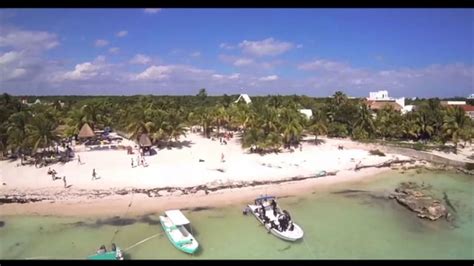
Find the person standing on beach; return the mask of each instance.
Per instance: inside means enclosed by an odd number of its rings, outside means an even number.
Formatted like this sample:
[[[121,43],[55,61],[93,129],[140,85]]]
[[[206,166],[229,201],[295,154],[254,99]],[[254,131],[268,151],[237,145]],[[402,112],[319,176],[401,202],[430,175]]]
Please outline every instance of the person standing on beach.
[[[64,184],[64,188],[68,187],[67,186],[66,176],[64,176],[63,179]]]
[[[94,167],[92,174],[92,180],[95,180],[96,178],[96,172]]]
[[[224,158],[224,154],[222,152],[221,154],[221,162],[225,162]]]
[[[134,165],[134,161],[132,157],[131,159],[131,166],[133,169]]]
[[[82,164],[81,161],[79,154],[78,156],[78,164],[81,165]]]

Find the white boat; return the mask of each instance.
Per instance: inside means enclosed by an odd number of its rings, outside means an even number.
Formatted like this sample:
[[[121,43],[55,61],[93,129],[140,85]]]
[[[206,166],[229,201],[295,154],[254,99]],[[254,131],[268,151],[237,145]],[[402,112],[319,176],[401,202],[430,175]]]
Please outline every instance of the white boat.
[[[291,241],[295,241],[299,239],[303,238],[304,233],[300,226],[293,222],[288,212],[284,210],[282,211],[280,207],[276,203],[276,198],[273,196],[263,196],[255,199],[254,204],[249,204],[247,210],[251,212],[257,219],[260,222],[264,225],[266,229],[274,235],[284,240]]]
[[[169,210],[165,212],[165,216],[160,216],[160,221],[163,228],[167,236],[172,244],[178,249],[186,253],[192,254],[195,253],[199,246],[199,244],[185,226],[191,223],[184,215],[180,210]]]

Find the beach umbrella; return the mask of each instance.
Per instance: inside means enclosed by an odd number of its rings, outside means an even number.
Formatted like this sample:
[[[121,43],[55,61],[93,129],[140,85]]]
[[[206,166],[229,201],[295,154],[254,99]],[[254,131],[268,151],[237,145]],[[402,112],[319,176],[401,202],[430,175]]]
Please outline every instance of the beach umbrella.
[[[148,134],[142,134],[139,139],[139,146],[142,147],[151,147],[152,145],[150,138],[149,139]]]
[[[90,138],[95,136],[94,132],[93,131],[90,126],[86,123],[85,123],[82,127],[78,135],[78,138]]]

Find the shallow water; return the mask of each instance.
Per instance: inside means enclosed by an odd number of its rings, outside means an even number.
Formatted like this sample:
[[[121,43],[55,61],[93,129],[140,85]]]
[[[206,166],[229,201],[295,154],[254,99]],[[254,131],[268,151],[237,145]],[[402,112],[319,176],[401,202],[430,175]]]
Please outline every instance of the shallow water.
[[[201,259],[240,259],[255,258],[268,259],[371,258],[447,258],[474,259],[474,179],[470,176],[441,172],[424,171],[420,174],[413,171],[404,174],[393,172],[385,173],[369,180],[332,186],[330,190],[319,188],[312,193],[295,197],[280,198],[279,204],[290,212],[295,222],[301,226],[305,232],[304,240],[294,243],[285,242],[266,232],[253,216],[242,216],[243,204],[236,204],[225,208],[183,211],[192,224],[192,232],[200,244],[200,251],[192,256],[180,252],[171,245],[161,229],[158,220],[158,214],[150,214],[137,217],[123,217],[117,220],[111,217],[77,218],[42,216],[7,216],[0,219],[4,224],[0,229],[0,259],[25,259],[29,258],[46,259],[82,259],[94,253],[98,245],[114,242],[124,250],[154,234],[160,235],[127,250],[125,258],[134,259],[190,258]],[[385,197],[390,192],[402,181],[414,181],[431,185],[435,195],[442,199],[445,191],[456,210],[454,224],[441,220],[433,222],[417,218],[415,214]]]

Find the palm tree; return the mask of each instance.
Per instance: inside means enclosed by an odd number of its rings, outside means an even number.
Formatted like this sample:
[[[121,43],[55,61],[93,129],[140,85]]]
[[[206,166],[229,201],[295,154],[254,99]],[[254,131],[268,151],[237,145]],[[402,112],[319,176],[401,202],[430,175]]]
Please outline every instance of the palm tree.
[[[27,146],[26,139],[28,135],[27,128],[29,123],[31,119],[31,114],[26,111],[22,111],[17,113],[12,114],[8,119],[7,128],[7,134],[8,138],[7,141],[8,147],[16,153],[17,152],[23,153],[23,151]]]
[[[421,111],[416,113],[415,120],[415,132],[417,133],[418,139],[426,140],[430,139],[434,132],[434,128],[428,119],[428,117],[426,113]]]
[[[227,118],[227,114],[226,109],[222,106],[216,106],[212,112],[213,121],[212,121],[215,126],[217,126],[217,132],[219,135],[220,131],[220,128],[228,123]]]
[[[461,135],[465,135],[463,129],[467,128],[468,124],[468,119],[465,114],[464,110],[458,107],[452,108],[454,107],[449,107],[446,111],[446,115],[444,116],[442,128],[444,135],[444,139],[450,139],[455,145],[455,152],[457,152],[457,145],[460,139]]]
[[[138,140],[141,134],[150,132],[151,127],[153,127],[153,123],[149,119],[151,111],[150,106],[146,107],[138,103],[132,110],[129,114],[128,120],[129,122],[127,126],[127,131],[130,135],[132,139]]]
[[[298,142],[301,140],[301,136],[303,131],[303,119],[305,119],[302,114],[295,109],[283,108],[279,115],[279,119],[280,131],[282,134],[283,139],[283,143],[289,147],[293,142]]]
[[[45,114],[36,114],[33,118],[30,124],[27,125],[28,140],[32,145],[33,151],[36,152],[38,148],[47,149],[51,147],[57,140],[58,142],[59,137],[56,132],[57,124],[54,120],[48,119]]]
[[[372,118],[372,114],[371,111],[366,104],[360,104],[359,107],[357,114],[357,120],[355,121],[354,128],[367,132],[367,133],[370,138],[375,131],[375,126]]]

